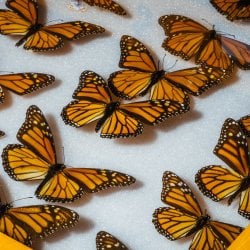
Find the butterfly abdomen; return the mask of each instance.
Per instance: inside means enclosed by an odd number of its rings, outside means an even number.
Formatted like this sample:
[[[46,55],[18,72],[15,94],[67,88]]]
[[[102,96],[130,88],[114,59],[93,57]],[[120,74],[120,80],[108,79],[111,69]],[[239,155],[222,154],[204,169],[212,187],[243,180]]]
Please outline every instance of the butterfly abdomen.
[[[120,102],[112,102],[109,104],[107,104],[103,117],[98,121],[96,127],[95,126],[95,131],[98,132],[99,130],[105,122],[113,113],[119,106],[120,104]]]
[[[34,24],[36,25],[31,26],[29,30],[16,44],[17,48],[18,47],[24,43],[27,39],[41,29],[44,26],[41,24]]]
[[[140,96],[144,96],[152,86],[154,86],[159,80],[163,78],[166,73],[164,70],[162,70],[154,72],[151,76],[150,83],[145,90],[140,93]]]

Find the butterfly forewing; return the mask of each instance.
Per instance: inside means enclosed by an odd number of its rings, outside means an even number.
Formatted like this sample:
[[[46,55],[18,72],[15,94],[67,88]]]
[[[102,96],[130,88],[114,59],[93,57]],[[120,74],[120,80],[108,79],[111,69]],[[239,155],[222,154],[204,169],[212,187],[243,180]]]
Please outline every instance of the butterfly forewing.
[[[121,55],[119,65],[120,67],[149,72],[154,72],[157,70],[153,59],[148,49],[138,40],[130,36],[124,35],[123,35],[120,42],[121,51]]]
[[[161,196],[162,201],[167,204],[172,206],[177,209],[178,209],[183,212],[192,215],[190,216],[198,217],[202,215],[202,212],[200,207],[193,193],[187,184],[176,175],[170,171],[166,171],[163,176],[162,183],[163,181],[163,186]]]
[[[222,129],[220,137],[216,146],[214,150],[214,153],[226,163],[235,171],[244,176],[249,176],[249,170],[250,164],[248,147],[245,135],[244,135],[240,126],[237,122],[230,118],[224,122]]]
[[[38,8],[37,1],[35,0],[7,0],[6,2],[6,6],[10,9],[19,14],[21,17],[25,19],[33,25],[37,23],[38,13]]]
[[[103,78],[94,72],[92,71],[85,71],[81,74],[79,83],[77,88],[74,92],[73,94],[73,98],[81,100],[86,100],[94,102],[104,103],[107,104],[111,102],[111,97],[106,83]]]
[[[55,147],[52,133],[48,124],[41,110],[36,106],[32,104],[27,111],[25,121],[22,126],[19,130],[17,136],[18,140],[25,145],[45,161],[52,165],[56,163],[56,158]]]
[[[31,206],[12,208],[8,207],[5,212],[1,213],[0,224],[0,231],[19,241],[28,245],[31,245],[31,238],[43,238],[61,229],[66,229],[71,227],[75,225],[79,218],[78,214],[73,211],[66,208],[60,206],[44,205],[35,205]],[[7,206],[5,205],[0,205],[1,206]]]
[[[126,11],[117,3],[115,1],[109,0],[83,0],[83,1],[92,6],[97,6],[108,10],[115,13],[115,14],[122,15],[126,15]]]
[[[0,85],[5,88],[17,94],[22,95],[30,93],[36,90],[47,86],[53,83],[55,79],[54,76],[46,74],[38,73],[18,73],[14,74],[0,75]]]
[[[104,231],[101,231],[97,233],[96,240],[96,249],[99,250],[128,250],[128,248],[120,241],[117,238],[110,234]]]

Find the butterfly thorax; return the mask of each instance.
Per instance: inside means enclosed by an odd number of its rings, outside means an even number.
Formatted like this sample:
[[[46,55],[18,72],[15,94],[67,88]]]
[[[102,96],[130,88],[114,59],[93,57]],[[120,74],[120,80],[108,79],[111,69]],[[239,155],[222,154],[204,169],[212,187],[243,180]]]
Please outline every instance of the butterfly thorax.
[[[241,0],[237,3],[237,7],[246,7],[250,6],[250,0]]]
[[[44,25],[38,23],[30,27],[29,31],[19,40],[16,44],[17,47],[21,45],[31,36],[42,28],[43,26]]]
[[[11,208],[13,207],[9,204],[1,204],[0,202],[0,220],[10,208]]]
[[[229,206],[237,196],[244,191],[249,188],[250,188],[250,176],[248,176],[244,178],[243,179],[241,183],[240,188],[229,198],[228,202]]]
[[[120,106],[120,102],[116,101],[118,102],[112,102],[106,105],[105,111],[103,116],[98,122],[96,126],[95,131],[98,132],[98,131],[109,117],[113,114],[116,109]]]
[[[155,71],[151,76],[150,83],[145,90],[140,93],[141,96],[145,95],[151,87],[157,83],[161,78],[163,78],[166,73],[164,70],[158,70],[160,71]]]
[[[206,225],[207,225],[211,218],[210,216],[206,214],[207,215],[203,215],[198,218],[196,222],[196,226],[191,230],[190,231],[187,235],[188,236],[189,236],[196,232],[200,230]]]
[[[46,178],[50,178],[52,177],[57,173],[61,171],[66,168],[64,164],[57,164],[50,166],[49,170],[45,178],[46,180]]]

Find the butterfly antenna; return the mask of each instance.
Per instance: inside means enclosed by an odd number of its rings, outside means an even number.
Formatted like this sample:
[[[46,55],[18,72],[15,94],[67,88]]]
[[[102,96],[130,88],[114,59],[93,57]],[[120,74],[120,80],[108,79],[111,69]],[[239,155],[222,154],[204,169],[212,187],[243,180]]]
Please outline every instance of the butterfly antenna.
[[[203,17],[202,20],[208,24],[208,25],[212,27],[213,31],[215,27],[216,26],[212,24],[205,19]]]
[[[62,147],[63,159],[63,163],[65,163],[65,158],[64,147]]]
[[[12,203],[22,200],[33,198],[34,197],[26,197],[22,198],[15,200],[12,201],[8,203],[10,204],[14,204]]]
[[[3,73],[14,74],[14,72],[8,71],[0,71],[0,73]]]
[[[53,22],[59,22],[57,21],[62,22],[65,20],[59,19],[54,19],[56,20],[52,20],[46,23],[46,25]]]
[[[175,60],[174,64],[169,68],[168,67],[168,71],[175,67],[178,61],[179,60]]]

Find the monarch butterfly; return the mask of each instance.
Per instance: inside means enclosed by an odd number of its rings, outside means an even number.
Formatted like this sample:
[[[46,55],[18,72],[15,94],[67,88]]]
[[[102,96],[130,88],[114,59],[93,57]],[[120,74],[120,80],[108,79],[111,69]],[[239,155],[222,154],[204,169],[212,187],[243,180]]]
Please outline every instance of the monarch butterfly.
[[[166,171],[163,176],[163,188],[161,196],[162,201],[172,207],[163,207],[156,209],[153,215],[153,222],[157,231],[166,237],[170,240],[177,240],[183,237],[187,237],[195,234],[189,249],[192,250],[215,249],[217,250],[226,249],[237,236],[242,232],[243,228],[234,225],[211,220],[210,216],[207,214],[203,214],[201,208],[189,186],[180,178],[175,174],[169,171]]]
[[[104,32],[105,31],[102,27],[92,24],[86,22],[76,21],[62,23],[46,26],[42,24],[38,23],[38,3],[34,0],[6,0],[6,6],[11,10],[1,9],[0,12],[0,34],[5,35],[24,35],[16,44],[16,46],[21,46],[24,42],[24,49],[28,50],[37,51],[45,51],[54,50],[62,47],[64,43],[63,39],[73,40],[79,38],[83,36]]]
[[[210,3],[221,13],[227,17],[230,21],[239,20],[249,20],[250,18],[250,4],[249,0],[210,0]]]
[[[248,115],[243,117],[238,121],[241,127],[244,132],[245,135],[249,137],[250,137],[250,115]]]
[[[198,67],[190,68],[173,72],[166,72],[163,70],[157,70],[155,63],[149,50],[137,39],[127,35],[123,35],[120,42],[121,52],[121,56],[119,66],[123,68],[127,68],[127,70],[118,71],[111,74],[109,80],[108,79],[109,86],[113,93],[118,96],[126,99],[130,99],[139,95],[143,97],[151,88],[150,99],[169,99],[184,103],[189,99],[187,92],[193,95],[199,95],[211,86],[215,85],[223,79],[228,77],[231,73],[220,68],[202,67]]]
[[[2,87],[3,87],[19,95],[24,95],[32,92],[36,90],[47,86],[51,84],[55,81],[55,77],[51,75],[47,74],[37,73],[17,73],[15,74],[10,74],[0,75],[0,103],[4,103],[5,96]]]
[[[117,3],[115,1],[109,0],[82,0],[86,3],[91,6],[97,6],[108,10],[116,14],[121,15],[126,15],[126,11]]]
[[[210,30],[197,22],[184,16],[176,15],[167,15],[160,17],[159,22],[168,37],[163,41],[162,47],[172,54],[179,56],[186,60],[195,57],[195,62],[198,64],[205,65],[209,67],[217,67],[223,69],[229,69],[234,63],[242,69],[250,69],[250,45],[241,42],[218,34],[214,29]]]
[[[36,106],[33,105],[28,108],[25,121],[17,134],[17,139],[23,144],[8,144],[3,150],[2,156],[4,169],[11,178],[17,181],[27,181],[42,180],[35,193],[38,198],[54,202],[71,202],[85,194],[97,192],[111,187],[120,186],[127,186],[135,182],[135,179],[131,176],[119,172],[103,169],[81,168],[66,168],[66,165],[57,163],[54,141],[49,125],[40,109]]]
[[[70,228],[76,224],[79,219],[79,215],[75,212],[69,209],[65,208],[61,206],[47,205],[36,205],[20,207],[13,208],[12,204],[8,203],[2,203],[0,199],[0,232],[1,232],[11,237],[20,242],[29,246],[32,244],[32,239],[39,238],[43,238],[61,229],[66,229]]]
[[[219,165],[213,165],[200,169],[196,176],[195,180],[202,193],[215,201],[219,201],[228,198],[228,204],[231,204],[234,199],[240,194],[240,202],[238,211],[240,215],[244,216],[245,218],[250,219],[250,204],[249,200],[250,190],[250,160],[247,141],[239,123],[231,118],[229,118],[224,122],[219,140],[214,150],[215,155],[224,161],[230,168],[225,168]]]
[[[128,250],[128,249],[125,245],[112,235],[104,231],[99,231],[96,237],[96,249],[99,250]]]
[[[189,107],[188,102],[183,104],[176,101],[160,100],[153,100],[122,104],[116,100],[116,102],[112,101],[111,97],[106,84],[102,77],[91,71],[84,71],[81,75],[79,84],[72,97],[78,100],[73,101],[63,108],[61,115],[65,123],[76,127],[80,127],[93,121],[99,119],[95,129],[96,133],[102,126],[101,137],[109,138],[113,138],[135,136],[142,133],[143,129],[143,122],[150,125],[154,125],[169,117],[188,111]]]

